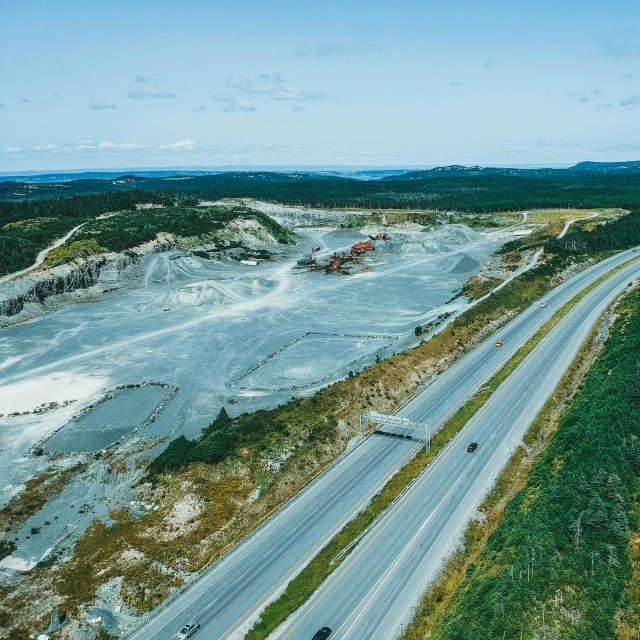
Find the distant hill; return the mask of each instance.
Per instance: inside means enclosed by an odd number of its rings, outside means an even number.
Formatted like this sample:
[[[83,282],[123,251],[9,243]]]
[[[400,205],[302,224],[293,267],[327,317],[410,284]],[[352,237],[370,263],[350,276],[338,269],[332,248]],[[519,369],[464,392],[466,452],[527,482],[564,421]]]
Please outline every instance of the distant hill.
[[[192,193],[207,193],[212,190],[229,188],[240,189],[272,184],[291,185],[303,182],[332,182],[350,179],[337,176],[302,172],[298,173],[286,173],[262,171],[249,171],[245,172],[226,172],[215,174],[201,174],[193,175],[180,172],[174,172],[168,175],[156,175],[155,171],[147,175],[118,175],[98,178],[92,177],[54,182],[49,180],[36,182],[12,180],[0,181],[0,200],[14,200],[38,198],[52,198],[83,194],[97,194],[118,190],[139,189],[164,191],[168,190]]]
[[[614,174],[627,174],[640,173],[640,160],[630,162],[613,162],[609,163],[587,162],[582,162],[568,168],[535,168],[531,169],[500,167],[492,167],[453,165],[438,167],[432,169],[407,172],[398,176],[383,177],[382,180],[392,180],[396,181],[411,180],[420,180],[432,178],[490,175],[529,177],[554,177],[571,176],[579,174],[601,174],[605,173]]]
[[[144,175],[130,174],[97,178],[91,171],[85,178],[59,182],[22,182],[15,180],[0,182],[0,202],[44,199],[78,195],[98,195],[121,191],[141,190],[212,201],[227,198],[250,198],[305,207],[428,210],[453,210],[479,213],[555,207],[568,208],[615,207],[635,209],[640,207],[640,161],[623,163],[602,163],[584,162],[568,168],[518,168],[466,166],[459,165],[399,173],[395,170],[363,170],[351,172],[336,167],[316,171],[276,171],[262,170],[228,171],[212,174],[191,174],[177,170],[167,176],[160,172],[150,172]]]

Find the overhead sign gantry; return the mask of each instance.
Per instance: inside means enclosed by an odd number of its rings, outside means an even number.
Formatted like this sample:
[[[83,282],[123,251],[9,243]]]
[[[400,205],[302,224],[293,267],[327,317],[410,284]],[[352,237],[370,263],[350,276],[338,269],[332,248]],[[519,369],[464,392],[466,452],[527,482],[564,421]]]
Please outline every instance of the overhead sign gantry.
[[[430,452],[431,430],[430,424],[416,422],[403,417],[382,414],[375,411],[370,411],[360,414],[360,435],[364,438],[366,434],[366,426],[370,423],[376,423],[392,427],[411,430],[420,434],[416,439],[425,441],[425,451]]]

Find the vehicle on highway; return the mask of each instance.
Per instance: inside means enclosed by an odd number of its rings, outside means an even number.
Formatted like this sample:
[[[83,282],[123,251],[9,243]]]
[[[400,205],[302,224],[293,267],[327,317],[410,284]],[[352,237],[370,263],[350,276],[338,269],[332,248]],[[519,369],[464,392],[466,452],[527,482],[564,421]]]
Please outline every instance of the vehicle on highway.
[[[478,443],[473,442],[468,446],[467,450],[468,452],[473,453],[478,447]]]
[[[503,342],[501,341],[497,341],[496,343],[496,347],[499,348],[503,345]]]
[[[196,620],[192,620],[187,622],[175,636],[176,640],[186,640],[192,636],[200,627],[200,625]]]
[[[329,637],[332,632],[332,630],[328,627],[323,627],[314,635],[312,640],[324,640]]]
[[[545,302],[541,302],[539,306],[541,308],[545,308],[547,303]]]

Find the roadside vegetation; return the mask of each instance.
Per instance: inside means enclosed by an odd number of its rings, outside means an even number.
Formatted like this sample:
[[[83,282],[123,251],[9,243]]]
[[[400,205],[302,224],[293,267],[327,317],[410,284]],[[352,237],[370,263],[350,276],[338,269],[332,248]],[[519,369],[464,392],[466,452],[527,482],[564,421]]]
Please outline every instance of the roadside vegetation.
[[[429,453],[421,449],[413,459],[392,477],[381,491],[357,517],[346,525],[316,557],[288,586],[284,593],[267,607],[248,635],[248,640],[264,640],[295,611],[304,604],[352,550],[350,546],[412,482],[465,426],[484,405],[498,388],[534,348],[585,294],[599,284],[605,277],[593,284],[565,305],[527,341],[505,365],[483,388],[465,403],[433,436]],[[493,490],[484,502],[480,510],[491,515],[494,522],[497,514],[501,513],[501,501],[520,474],[522,464],[528,451],[520,446],[498,480]],[[450,587],[461,581],[460,570],[470,565],[465,560],[470,554],[479,550],[486,527],[479,527],[473,522],[467,532],[467,553],[457,553],[446,574]],[[423,630],[425,622],[419,618],[405,633],[403,640],[424,637],[416,634],[417,629]],[[575,376],[575,362],[562,380],[566,386]],[[541,414],[546,416],[547,406],[558,405],[558,395],[556,391]],[[540,435],[537,421],[527,433]],[[443,600],[442,585],[438,585],[438,603]],[[576,364],[584,359],[582,352],[576,359]],[[436,608],[427,605],[429,613],[434,613]],[[430,590],[427,599],[435,592]]]
[[[139,486],[139,496],[158,505],[158,510],[136,519],[125,510],[112,513],[112,523],[95,522],[79,540],[65,562],[36,568],[31,575],[42,595],[60,604],[77,617],[91,605],[99,587],[122,577],[118,593],[136,612],[146,611],[198,571],[211,564],[302,488],[344,450],[348,441],[357,431],[359,413],[369,409],[390,413],[415,393],[422,384],[449,366],[454,360],[549,290],[560,273],[571,263],[584,263],[596,253],[574,253],[565,255],[548,255],[545,263],[524,274],[462,315],[440,332],[412,348],[372,366],[305,399],[295,400],[275,409],[230,418],[224,411],[195,439],[178,438],[149,466],[146,482]],[[0,595],[6,609],[24,610],[25,596],[3,586]],[[448,439],[458,421],[469,419],[462,413],[436,436]],[[105,224],[103,237],[92,237],[101,246],[113,229]],[[142,209],[143,215],[166,215],[166,209]],[[519,256],[517,247],[502,257],[508,264]],[[429,460],[419,455],[415,464]],[[98,222],[109,223],[115,216]],[[22,637],[17,629],[12,637]]]
[[[474,275],[469,278],[469,279],[463,286],[459,293],[459,295],[468,297],[471,300],[477,300],[491,291],[503,281],[499,278]]]
[[[637,418],[640,385],[637,374],[637,355],[640,350],[640,293],[636,290],[623,299],[615,311],[618,317],[605,346],[579,388],[579,392],[559,421],[557,432],[533,464],[526,483],[508,502],[502,519],[473,564],[467,568],[466,577],[430,637],[438,639],[472,640],[481,637],[544,638],[559,637],[571,639],[615,637],[617,629],[624,638],[637,637],[637,605],[632,596],[637,588],[637,562],[636,517],[638,482],[640,475],[640,428]]]

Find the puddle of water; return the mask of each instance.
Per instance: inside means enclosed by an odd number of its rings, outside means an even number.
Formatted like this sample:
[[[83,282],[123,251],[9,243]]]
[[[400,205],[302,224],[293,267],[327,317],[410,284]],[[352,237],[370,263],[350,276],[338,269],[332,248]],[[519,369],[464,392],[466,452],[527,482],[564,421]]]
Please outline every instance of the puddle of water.
[[[46,451],[67,453],[76,452],[95,452],[105,448],[130,433],[148,420],[155,409],[168,393],[168,389],[152,385],[133,389],[125,389],[95,408],[71,421],[47,440],[45,447]]]

